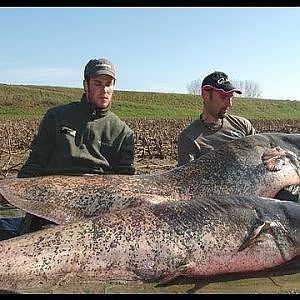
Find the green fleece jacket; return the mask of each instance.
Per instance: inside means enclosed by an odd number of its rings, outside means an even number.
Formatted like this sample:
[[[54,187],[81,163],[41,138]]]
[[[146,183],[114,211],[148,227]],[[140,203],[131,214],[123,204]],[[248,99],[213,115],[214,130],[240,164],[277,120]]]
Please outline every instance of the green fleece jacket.
[[[29,158],[19,172],[18,177],[30,177],[57,174],[67,174],[71,175],[82,174],[135,174],[135,169],[133,164],[134,158],[134,136],[132,130],[112,112],[108,109],[104,109],[92,110],[84,93],[80,102],[74,102],[64,105],[57,106],[48,110],[45,115],[40,124],[38,132],[31,143]]]

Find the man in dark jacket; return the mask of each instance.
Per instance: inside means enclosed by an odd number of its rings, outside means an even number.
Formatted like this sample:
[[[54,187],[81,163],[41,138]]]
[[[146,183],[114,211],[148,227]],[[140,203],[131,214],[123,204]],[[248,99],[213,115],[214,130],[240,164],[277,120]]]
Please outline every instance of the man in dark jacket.
[[[41,121],[38,131],[31,144],[29,157],[19,172],[17,177],[30,177],[59,174],[71,175],[90,174],[127,174],[131,175],[135,173],[134,162],[134,132],[110,110],[113,93],[116,79],[114,66],[109,60],[102,58],[100,59],[91,59],[85,67],[83,84],[84,92],[80,102],[74,102],[49,109]],[[20,219],[14,219],[10,227],[6,225],[9,220],[6,219],[4,228],[10,228],[11,237],[17,235],[18,229],[20,234],[29,231],[37,230],[46,223],[43,219],[27,214],[22,223],[19,227]],[[0,220],[0,234],[1,232],[1,218]],[[14,223],[17,228],[12,228]]]
[[[40,125],[38,132],[31,145],[31,150],[29,158],[19,172],[18,177],[28,177],[55,174],[135,174],[135,169],[133,164],[134,158],[134,138],[133,131],[110,110],[115,81],[115,72],[114,67],[111,62],[106,59],[91,59],[85,67],[83,84],[85,93],[83,94],[80,102],[74,102],[48,109]]]

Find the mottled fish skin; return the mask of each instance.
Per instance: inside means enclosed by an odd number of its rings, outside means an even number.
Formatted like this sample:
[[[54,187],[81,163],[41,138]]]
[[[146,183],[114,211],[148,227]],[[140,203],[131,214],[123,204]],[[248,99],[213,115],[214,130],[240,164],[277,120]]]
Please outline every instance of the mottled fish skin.
[[[300,254],[300,206],[296,203],[252,196],[217,196],[209,198],[197,198],[187,201],[167,202],[113,212],[94,217],[81,221],[60,225],[0,242],[0,288],[9,290],[52,286],[56,284],[83,280],[94,280],[108,282],[138,280],[150,280],[167,282],[180,275],[189,276],[204,276],[238,272],[251,272],[276,266],[286,262]]]
[[[255,195],[267,197],[274,197],[283,187],[300,184],[300,134],[265,133],[245,137],[225,144],[223,148],[213,151],[186,165],[168,171],[146,175],[57,176],[48,176],[35,178],[17,179],[9,179],[0,181],[0,194],[13,205],[28,212],[50,220],[58,224],[69,222],[129,207],[169,201],[187,200],[196,197],[204,197],[212,195],[234,194],[243,195]]]

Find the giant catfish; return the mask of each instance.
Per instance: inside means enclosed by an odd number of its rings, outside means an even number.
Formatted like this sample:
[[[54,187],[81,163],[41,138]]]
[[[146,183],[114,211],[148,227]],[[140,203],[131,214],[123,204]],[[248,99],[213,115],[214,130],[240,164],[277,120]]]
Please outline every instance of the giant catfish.
[[[205,196],[230,194],[243,195],[255,195],[267,197],[274,197],[283,187],[300,184],[300,134],[266,133],[238,139],[223,145],[223,147],[207,153],[196,160],[183,166],[166,171],[145,175],[124,175],[70,176],[57,175],[23,179],[19,178],[9,179],[0,181],[0,196],[11,204],[30,213],[60,224],[128,207],[168,201],[188,200],[196,196],[200,198]]]
[[[266,269],[283,264],[300,254],[300,207],[297,203],[253,196],[218,196],[194,198],[189,201],[166,202],[124,209],[79,221],[55,226],[0,242],[0,288],[9,290],[42,287],[44,288],[59,284],[94,280],[107,283],[132,281],[156,281],[163,284],[169,282],[178,276],[207,276],[230,273],[246,273]]]

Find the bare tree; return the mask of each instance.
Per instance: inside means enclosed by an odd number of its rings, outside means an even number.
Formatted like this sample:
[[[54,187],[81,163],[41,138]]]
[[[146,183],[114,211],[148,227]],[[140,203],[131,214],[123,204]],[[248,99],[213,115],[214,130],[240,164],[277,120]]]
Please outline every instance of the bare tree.
[[[259,84],[254,82],[255,81],[247,80],[231,80],[232,84],[236,87],[240,89],[242,92],[242,94],[235,94],[235,97],[247,97],[256,98],[260,97],[262,92],[259,86]],[[201,91],[201,85],[202,81],[199,79],[195,79],[197,80],[193,80],[190,84],[187,84],[187,89],[189,94],[196,95],[200,95]]]
[[[232,84],[236,87],[240,89],[242,92],[242,94],[239,94],[235,96],[246,97],[257,98],[261,96],[262,91],[260,89],[259,84],[254,82],[255,81],[248,80],[240,81],[236,80],[232,80]]]
[[[196,95],[200,95],[200,92],[202,80],[200,79],[195,79],[197,80],[193,80],[190,84],[187,84],[187,89],[189,94]]]

